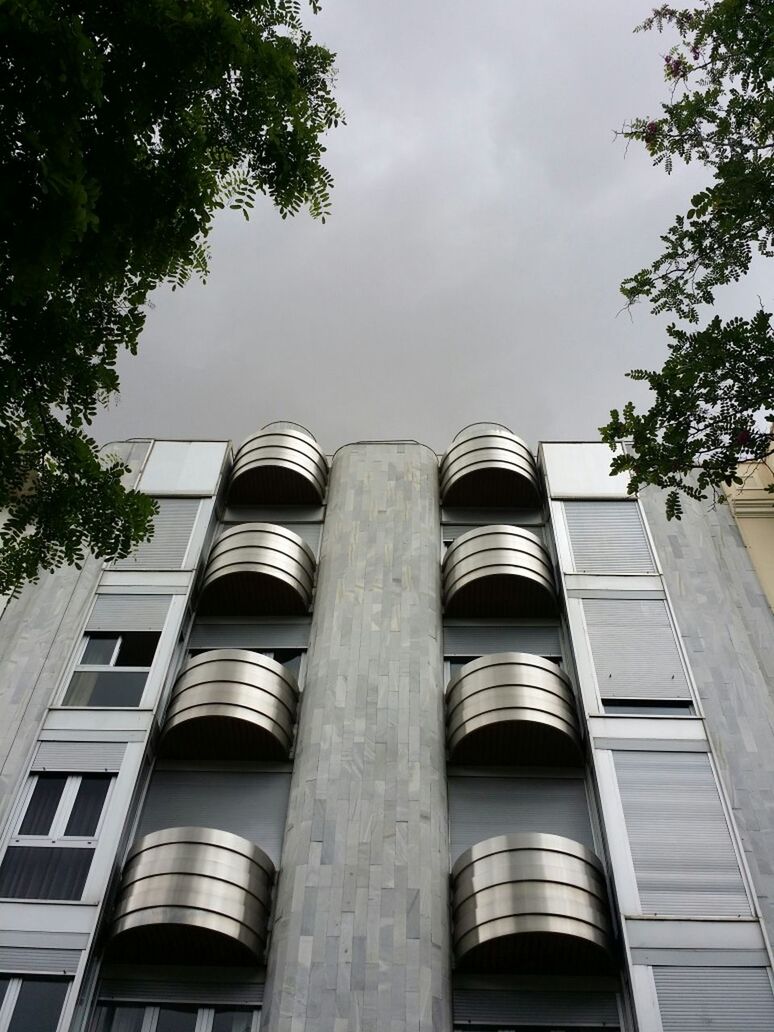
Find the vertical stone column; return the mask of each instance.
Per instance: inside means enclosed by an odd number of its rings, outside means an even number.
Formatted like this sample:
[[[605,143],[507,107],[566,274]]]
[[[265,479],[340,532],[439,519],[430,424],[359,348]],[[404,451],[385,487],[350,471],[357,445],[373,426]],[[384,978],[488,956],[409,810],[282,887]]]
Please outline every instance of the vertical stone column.
[[[270,953],[264,1023],[269,1032],[397,1032],[415,1030],[446,1032],[451,1028],[447,805],[445,785],[437,460],[429,449],[412,443],[352,444],[337,451],[332,468],[309,654]]]

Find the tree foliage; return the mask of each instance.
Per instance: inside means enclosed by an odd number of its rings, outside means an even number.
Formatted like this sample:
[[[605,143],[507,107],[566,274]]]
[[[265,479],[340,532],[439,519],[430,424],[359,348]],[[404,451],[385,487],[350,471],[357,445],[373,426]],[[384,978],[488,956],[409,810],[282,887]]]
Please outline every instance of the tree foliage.
[[[662,237],[663,251],[650,266],[623,281],[621,288],[629,306],[646,299],[654,313],[669,313],[682,322],[668,326],[669,356],[662,371],[633,370],[629,377],[648,382],[656,397],[650,410],[639,414],[630,402],[599,431],[612,448],[619,438],[633,438],[634,454],[615,456],[612,472],[629,471],[631,492],[648,483],[668,489],[667,515],[680,518],[680,492],[701,499],[734,480],[738,462],[761,461],[771,453],[771,438],[760,429],[761,418],[774,419],[774,337],[764,303],[752,318],[711,319],[702,330],[689,329],[699,323],[704,307],[714,305],[717,288],[743,278],[756,254],[771,258],[774,246],[774,5],[764,0],[707,0],[692,9],[659,6],[636,31],[671,28],[679,40],[664,57],[664,74],[672,92],[659,117],[637,118],[624,128],[624,137],[643,144],[655,163],[671,173],[674,159],[702,162],[713,176]]]
[[[122,557],[152,532],[153,502],[121,486],[122,462],[101,458],[87,430],[97,411],[120,387],[115,365],[122,348],[135,354],[150,292],[162,281],[181,286],[192,273],[206,274],[208,236],[214,214],[226,206],[248,214],[258,194],[268,195],[284,218],[306,208],[323,222],[330,206],[331,177],[323,165],[323,135],[341,119],[333,93],[333,53],[314,43],[303,25],[300,0],[90,0],[6,0],[0,4],[0,372],[0,506],[9,512],[0,532],[0,593],[14,590],[64,562],[81,563],[88,552],[106,559]]]

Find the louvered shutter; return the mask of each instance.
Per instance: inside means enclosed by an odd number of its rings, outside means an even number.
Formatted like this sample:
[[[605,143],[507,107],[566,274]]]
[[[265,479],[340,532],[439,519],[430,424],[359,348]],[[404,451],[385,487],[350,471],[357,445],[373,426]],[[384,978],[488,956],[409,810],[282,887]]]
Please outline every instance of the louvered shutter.
[[[665,602],[658,599],[584,599],[582,604],[601,698],[644,700],[691,700],[691,693]]]
[[[40,974],[71,975],[75,974],[81,957],[81,951],[76,949],[29,947],[0,947],[0,971],[8,975]]]
[[[252,841],[268,854],[275,865],[279,867],[290,785],[290,773],[201,771],[156,771],[152,778],[139,823],[137,836],[168,827],[197,826],[229,831]]]
[[[653,971],[663,1028],[663,1032],[705,1032],[709,1029],[715,1029],[719,1032],[770,1032],[774,1027],[774,997],[768,971],[764,968],[722,967],[654,967]]]
[[[217,983],[200,977],[195,980],[147,977],[126,979],[112,978],[102,980],[99,989],[99,999],[103,1001],[157,1003],[180,1003],[203,1006],[210,1005],[260,1006],[264,996],[264,983],[257,981],[231,981],[222,977]]]
[[[584,784],[581,778],[508,778],[451,776],[448,780],[450,835],[452,862],[466,849],[476,843],[498,835],[519,832],[541,832],[560,835],[582,843],[594,849]]]
[[[585,1026],[601,1026],[613,1032],[619,1028],[619,1013],[615,993],[595,991],[455,989],[453,995],[454,1023],[486,1023],[498,1027],[546,1025],[552,1030],[558,1025]]]
[[[154,534],[150,540],[142,543],[126,558],[116,562],[114,568],[120,570],[178,570],[182,567],[201,501],[196,498],[158,498],[159,511],[154,520]]]
[[[227,623],[195,623],[189,641],[189,648],[195,649],[228,648],[265,649],[295,648],[302,649],[308,647],[310,632],[310,622],[306,620],[296,623],[263,623],[249,624]]]
[[[751,916],[751,910],[708,755],[703,753],[615,751],[615,764],[643,913],[695,916]]]
[[[508,651],[524,652],[544,656],[561,656],[558,625],[544,625],[502,626],[487,624],[467,624],[465,625],[447,625],[444,629],[444,655],[476,656]]]
[[[127,744],[123,742],[55,741],[44,741],[38,745],[32,767],[33,771],[51,771],[80,773],[114,771],[119,771]]]
[[[563,503],[576,572],[591,574],[651,574],[657,572],[637,503],[622,501],[597,502],[593,501],[569,501]]]
[[[125,595],[99,594],[86,627],[86,632],[97,631],[162,631],[171,602],[172,595]]]

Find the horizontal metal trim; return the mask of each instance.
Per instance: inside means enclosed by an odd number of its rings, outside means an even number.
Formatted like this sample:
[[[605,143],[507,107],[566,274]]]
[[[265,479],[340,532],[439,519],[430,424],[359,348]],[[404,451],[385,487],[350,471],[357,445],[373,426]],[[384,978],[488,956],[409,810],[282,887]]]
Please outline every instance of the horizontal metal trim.
[[[682,949],[632,948],[631,953],[632,964],[655,966],[686,967],[767,967],[769,963],[768,953],[765,949],[753,950],[693,949],[695,950]]]
[[[479,424],[468,428],[455,438],[440,463],[440,490],[443,501],[449,505],[473,505],[492,504],[522,506],[536,506],[541,500],[541,483],[535,459],[525,442],[505,428],[492,424]]]
[[[593,746],[598,749],[614,750],[618,752],[631,751],[656,752],[710,752],[709,741],[692,739],[634,739],[623,737],[617,737],[605,736],[592,738]],[[658,716],[650,719],[658,720]]]
[[[291,427],[272,427],[263,429],[246,440],[236,452],[228,492],[229,501],[233,504],[288,503],[313,504],[323,499],[328,478],[328,463],[319,446],[310,434]]]

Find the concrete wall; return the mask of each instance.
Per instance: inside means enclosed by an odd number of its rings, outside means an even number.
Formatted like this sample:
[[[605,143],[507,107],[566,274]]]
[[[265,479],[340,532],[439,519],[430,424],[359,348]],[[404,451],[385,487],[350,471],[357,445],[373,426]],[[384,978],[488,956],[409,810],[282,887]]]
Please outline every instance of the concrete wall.
[[[683,499],[684,515],[681,521],[666,522],[663,494],[646,490],[641,498],[664,570],[664,576],[707,719],[707,728],[740,832],[770,940],[774,941],[774,617],[728,507]]]
[[[61,678],[85,620],[103,565],[102,561],[88,559],[81,570],[66,566],[51,574],[44,573],[39,582],[27,586],[17,598],[9,601],[0,618],[0,668],[4,672],[0,684],[0,824],[4,823],[19,778],[26,772],[27,762],[48,706]],[[135,482],[139,468],[148,450],[148,442],[111,444],[106,451],[123,459],[134,471],[124,479],[128,487]]]
[[[419,444],[353,444],[337,452],[332,468],[309,655],[271,949],[263,1027],[272,1032],[364,1029],[385,1032],[450,1029],[450,936],[448,918],[448,841],[444,749],[437,459]]]

